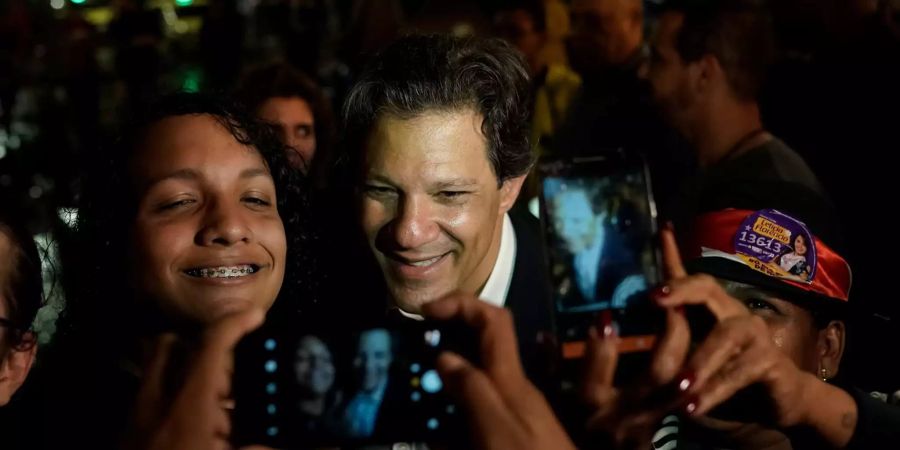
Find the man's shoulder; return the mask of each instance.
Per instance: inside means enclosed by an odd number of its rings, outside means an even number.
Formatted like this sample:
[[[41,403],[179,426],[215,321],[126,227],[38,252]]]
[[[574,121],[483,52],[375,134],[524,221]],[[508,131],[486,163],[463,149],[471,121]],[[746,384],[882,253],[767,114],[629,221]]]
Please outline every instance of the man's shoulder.
[[[510,210],[509,216],[516,236],[516,254],[512,278],[506,304],[511,307],[518,303],[516,298],[523,295],[530,297],[538,295],[545,289],[549,292],[549,275],[546,264],[540,221],[527,211]]]
[[[723,174],[741,173],[741,178],[754,179],[767,182],[786,182],[803,186],[818,193],[824,194],[824,191],[816,175],[800,154],[795,151],[779,138],[775,137],[765,143],[730,162],[724,169]]]
[[[520,209],[514,208],[507,212],[516,234],[517,242],[521,240],[523,235],[524,235],[526,239],[533,238],[540,239],[540,220],[524,208]]]

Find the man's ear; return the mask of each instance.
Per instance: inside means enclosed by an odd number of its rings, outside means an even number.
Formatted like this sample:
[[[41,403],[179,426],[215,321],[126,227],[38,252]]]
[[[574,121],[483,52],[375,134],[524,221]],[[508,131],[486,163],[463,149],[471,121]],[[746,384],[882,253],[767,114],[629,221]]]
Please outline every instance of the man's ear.
[[[507,179],[501,184],[500,191],[500,201],[499,206],[501,215],[509,211],[513,206],[515,204],[527,175],[527,174],[516,177]]]
[[[696,61],[690,64],[688,71],[689,81],[689,85],[694,94],[699,95],[707,93],[712,89],[721,84],[717,82],[727,76],[719,63],[719,59],[709,53]]]
[[[15,392],[21,387],[28,375],[35,360],[38,346],[32,333],[27,333],[25,337],[27,343],[19,348],[12,348],[8,350],[6,354],[0,362],[0,406],[7,404],[10,400]]]

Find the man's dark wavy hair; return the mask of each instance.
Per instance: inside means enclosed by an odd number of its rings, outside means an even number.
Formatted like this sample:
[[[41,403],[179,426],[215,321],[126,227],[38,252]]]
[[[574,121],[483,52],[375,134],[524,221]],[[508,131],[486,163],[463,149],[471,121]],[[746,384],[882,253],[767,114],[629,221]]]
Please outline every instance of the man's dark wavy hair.
[[[530,146],[528,129],[531,109],[530,82],[526,67],[520,54],[503,40],[471,37],[463,38],[437,34],[405,36],[394,42],[371,60],[347,95],[343,108],[345,132],[344,159],[352,171],[359,168],[363,157],[365,140],[378,119],[386,115],[405,120],[430,111],[452,111],[471,108],[483,117],[482,130],[488,144],[487,155],[499,183],[526,174],[534,163],[534,154]]]

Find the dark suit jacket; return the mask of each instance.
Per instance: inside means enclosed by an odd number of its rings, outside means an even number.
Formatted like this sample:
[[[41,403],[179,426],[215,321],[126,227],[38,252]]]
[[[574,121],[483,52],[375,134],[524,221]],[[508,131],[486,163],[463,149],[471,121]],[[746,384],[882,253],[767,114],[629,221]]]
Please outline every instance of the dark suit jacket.
[[[584,298],[571,265],[561,275],[557,284],[558,288],[559,301],[563,307],[575,307],[587,305],[594,302],[611,301],[615,290],[624,279],[631,275],[641,273],[640,267],[635,264],[634,254],[625,246],[622,235],[610,227],[606,227],[604,241],[597,270],[597,281],[593,300]],[[574,261],[573,255],[569,261]]]
[[[513,274],[505,305],[513,314],[520,354],[526,373],[532,381],[540,386],[548,380],[548,349],[538,342],[538,334],[543,331],[552,332],[551,291],[550,275],[547,266],[539,220],[526,212],[511,211],[509,215],[516,235],[517,248]]]
[[[408,435],[408,431],[410,403],[408,392],[404,387],[405,380],[402,371],[391,368],[385,390],[377,410],[372,435],[363,439],[378,442],[389,442],[403,436],[405,431]],[[347,431],[343,419],[348,407],[358,393],[356,391],[345,392],[343,400],[325,420],[328,432],[334,436],[345,436]]]

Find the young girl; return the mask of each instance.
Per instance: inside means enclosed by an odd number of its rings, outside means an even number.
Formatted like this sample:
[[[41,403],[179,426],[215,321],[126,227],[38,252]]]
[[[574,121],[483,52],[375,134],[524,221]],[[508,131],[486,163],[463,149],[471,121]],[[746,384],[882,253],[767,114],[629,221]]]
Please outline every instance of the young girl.
[[[138,120],[114,149],[90,167],[84,179],[78,223],[73,235],[62,241],[61,252],[66,272],[68,306],[52,373],[64,375],[58,384],[61,391],[49,399],[57,404],[59,433],[66,442],[91,442],[93,447],[107,447],[168,445],[155,439],[163,433],[180,406],[197,401],[182,399],[191,386],[182,384],[194,370],[227,373],[229,351],[240,336],[257,325],[252,311],[268,311],[269,321],[295,322],[315,306],[311,277],[313,270],[304,179],[290,168],[275,132],[224,101],[190,94],[181,94],[164,99]],[[222,396],[223,407],[227,407],[229,376],[209,376],[200,390]],[[190,434],[199,438],[228,439],[211,431],[208,420]],[[83,415],[84,405],[91,404],[91,415]],[[208,359],[210,348],[217,357]]]

